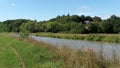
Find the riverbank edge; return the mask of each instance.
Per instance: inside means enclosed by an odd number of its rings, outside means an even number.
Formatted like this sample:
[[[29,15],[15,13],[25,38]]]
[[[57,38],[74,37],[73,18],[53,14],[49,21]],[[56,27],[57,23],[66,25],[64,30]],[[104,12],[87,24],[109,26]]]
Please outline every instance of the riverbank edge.
[[[61,62],[62,60],[62,64],[60,63],[60,68],[61,66],[61,65],[66,68],[81,67],[90,68],[88,67],[94,68],[99,67],[97,68],[105,67],[105,68],[109,67],[111,68],[118,67],[120,66],[119,62],[117,58],[117,56],[114,51],[113,54],[112,58],[105,58],[105,55],[104,57],[103,53],[101,48],[98,52],[95,52],[93,49],[89,48],[87,50],[81,49],[74,51],[76,50],[73,50],[66,46],[64,46],[60,48],[57,47],[48,43],[45,43],[40,41],[34,40],[35,39],[28,37],[30,38],[26,38],[24,39],[28,41],[26,42],[28,42],[35,45],[36,47],[36,45],[40,46],[42,45],[38,45],[42,43],[43,44],[42,47],[44,47],[49,51],[53,53],[54,53],[54,58],[51,59],[51,61],[57,62]],[[17,37],[19,41],[19,39],[23,39],[21,37]]]
[[[32,35],[43,37],[47,37],[56,38],[68,39],[77,40],[90,41],[104,42],[116,43],[120,43],[120,34],[66,34],[52,33],[32,33]]]

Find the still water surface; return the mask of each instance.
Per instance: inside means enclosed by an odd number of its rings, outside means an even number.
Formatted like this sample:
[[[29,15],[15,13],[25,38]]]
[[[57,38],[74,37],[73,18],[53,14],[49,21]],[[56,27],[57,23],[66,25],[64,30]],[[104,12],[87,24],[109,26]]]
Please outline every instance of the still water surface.
[[[89,48],[93,49],[95,52],[99,51],[102,47],[103,54],[107,57],[111,57],[113,53],[113,49],[114,50],[116,54],[120,59],[120,42],[119,44],[115,43],[110,43],[100,42],[96,42],[90,41],[92,42],[88,41],[75,40],[65,39],[52,38],[46,37],[41,37],[31,36],[32,38],[38,41],[42,41],[42,42],[51,44],[59,47],[64,46],[66,46],[73,49],[82,49],[80,48],[87,50]]]

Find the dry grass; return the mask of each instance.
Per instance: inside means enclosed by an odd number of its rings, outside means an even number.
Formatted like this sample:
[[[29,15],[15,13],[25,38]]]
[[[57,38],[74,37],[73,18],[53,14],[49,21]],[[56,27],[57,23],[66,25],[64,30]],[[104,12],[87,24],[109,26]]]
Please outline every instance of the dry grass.
[[[37,45],[42,46],[48,48],[46,49],[50,51],[55,54],[54,55],[54,56],[51,60],[51,61],[56,62],[60,62],[62,67],[63,68],[104,68],[113,67],[111,68],[117,67],[119,66],[119,62],[117,58],[116,57],[115,53],[113,54],[113,58],[109,59],[106,59],[103,55],[102,50],[101,48],[98,52],[94,52],[93,49],[88,48],[87,50],[80,49],[78,50],[73,50],[65,46],[60,48],[57,47],[52,45],[43,43],[44,42],[39,42],[35,40],[31,39],[33,38],[24,39],[26,40],[26,41],[35,45]],[[21,40],[21,38],[17,38],[20,40]]]
[[[36,33],[38,34],[33,34],[33,35],[47,37],[59,38],[70,39],[82,40],[95,41],[108,42],[120,43],[120,34],[67,34],[53,33]]]

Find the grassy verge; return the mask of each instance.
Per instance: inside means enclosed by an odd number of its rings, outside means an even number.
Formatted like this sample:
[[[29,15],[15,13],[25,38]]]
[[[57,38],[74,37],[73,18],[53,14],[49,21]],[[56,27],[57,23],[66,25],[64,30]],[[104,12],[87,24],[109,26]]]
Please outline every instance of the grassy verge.
[[[25,64],[26,68],[57,68],[61,66],[59,62],[54,62],[50,60],[53,58],[54,58],[54,53],[50,52],[52,51],[47,50],[45,46],[44,45],[46,44],[41,43],[38,45],[35,43],[36,44],[28,42],[27,39],[18,40],[9,36],[10,35],[0,34],[0,39],[1,37],[0,44],[3,44],[4,47],[0,49],[4,49],[3,50],[5,49],[7,51],[0,51],[0,52],[2,56],[1,55],[2,59],[1,57],[0,60],[4,60],[2,61],[0,61],[0,65],[1,65],[0,67],[5,68],[20,68],[22,67],[19,60],[18,61],[17,57],[12,50],[12,49],[9,48],[9,44],[10,45],[17,51],[19,55],[22,59]]]
[[[38,33],[34,35],[39,36],[47,37],[60,38],[69,39],[82,40],[95,41],[108,42],[120,43],[120,34],[66,34],[52,33]]]
[[[90,48],[87,50],[79,49],[81,50],[75,50],[77,51],[72,50],[67,47],[58,48],[55,46],[49,44],[41,43],[43,42],[38,42],[30,38],[26,39],[23,39],[19,37],[13,38],[8,35],[2,35],[4,34],[0,35],[0,44],[4,45],[0,47],[7,47],[10,45],[17,51],[19,55],[22,59],[25,64],[26,68],[106,68],[113,67],[111,68],[117,67],[119,66],[119,62],[116,55],[113,55],[113,58],[109,59],[106,59],[102,54],[102,50],[98,51],[100,52],[95,52],[91,49]],[[10,48],[6,48],[9,49],[5,52],[0,49],[1,50],[0,53],[7,54],[5,55],[1,55],[1,56],[10,58],[7,56],[6,55],[10,54],[12,59],[10,59],[0,58],[0,60],[4,59],[4,61],[0,61],[1,64],[3,65],[0,65],[4,67],[1,68],[5,68],[4,66],[6,66],[6,68],[11,68],[15,68],[16,65],[16,68],[19,68],[20,62],[19,62],[14,54]],[[14,64],[14,67],[12,67],[11,62],[12,62],[15,61],[13,62],[17,64]],[[8,62],[9,59],[9,63],[5,63],[3,62]],[[5,49],[3,48],[2,48],[3,50]],[[3,42],[4,40],[4,44]],[[9,45],[8,44],[9,42]]]
[[[1,33],[0,36],[0,68],[21,68],[20,63],[13,51],[9,48],[9,43],[10,39],[8,37],[4,37]]]

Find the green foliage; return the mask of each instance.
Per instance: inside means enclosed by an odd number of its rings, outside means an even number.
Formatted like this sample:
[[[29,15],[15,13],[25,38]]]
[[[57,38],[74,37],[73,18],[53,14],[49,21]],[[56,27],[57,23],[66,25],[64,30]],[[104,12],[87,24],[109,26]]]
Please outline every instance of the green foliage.
[[[5,25],[7,24],[0,23],[0,32],[7,32],[8,30],[7,26]]]
[[[86,27],[89,33],[97,33],[97,25],[94,23],[88,23]]]
[[[94,18],[93,16],[93,21],[98,23],[102,21],[103,20],[99,17],[95,16]]]
[[[41,33],[36,35],[39,35],[37,36],[50,37],[58,38],[71,39],[83,40],[94,41],[108,42],[120,43],[120,34],[61,34],[57,33],[59,34],[54,33],[56,34],[52,33],[48,34],[50,33]]]
[[[72,28],[70,33],[81,34],[87,33],[87,28],[86,30],[85,26],[80,23],[76,24],[76,23],[70,27]]]
[[[103,24],[102,22],[101,28],[104,33],[113,33],[113,27],[110,22],[104,22]]]
[[[42,21],[38,22],[33,20],[20,19],[14,20],[9,20],[2,22],[0,22],[0,32],[17,32],[17,33],[21,31],[22,30],[28,30],[31,32],[29,33],[45,32],[61,33],[69,33],[80,34],[95,33],[119,33],[120,31],[120,17],[118,17],[114,15],[109,18],[105,20],[103,20],[99,17],[95,16],[95,17],[86,16],[82,15],[81,16],[75,15],[71,15],[67,14],[69,15],[58,16],[55,18],[51,19],[47,21]]]
[[[19,32],[20,36],[24,38],[28,37],[30,32],[28,31],[30,30],[22,30],[20,33]]]
[[[25,23],[20,26],[20,29],[23,30],[28,30],[32,33],[38,32],[38,27],[37,23],[30,21],[29,21]]]
[[[94,35],[88,35],[86,38],[86,40],[88,40],[92,41],[94,39]]]

